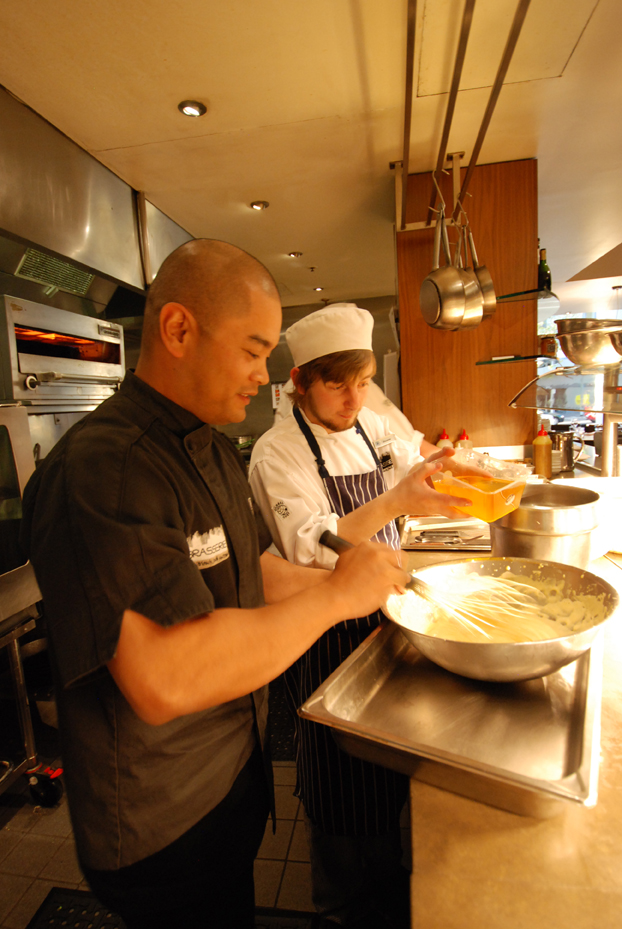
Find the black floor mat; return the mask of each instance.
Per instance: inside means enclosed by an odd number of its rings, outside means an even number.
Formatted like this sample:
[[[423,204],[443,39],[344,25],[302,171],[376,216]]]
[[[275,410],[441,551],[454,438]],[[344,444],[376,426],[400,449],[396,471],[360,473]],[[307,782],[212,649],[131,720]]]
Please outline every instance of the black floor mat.
[[[27,929],[94,929],[125,929],[125,924],[122,919],[102,906],[90,892],[53,887],[32,920],[28,924]],[[256,929],[310,929],[313,921],[313,914],[295,911],[277,910],[259,907],[256,911]]]
[[[257,907],[256,910],[256,929],[311,929],[313,922],[313,914],[306,912],[282,910],[277,910]]]
[[[117,929],[125,929],[125,924],[122,919],[102,906],[90,892],[53,887],[35,915],[28,924],[27,929],[59,929],[63,927],[70,929]]]

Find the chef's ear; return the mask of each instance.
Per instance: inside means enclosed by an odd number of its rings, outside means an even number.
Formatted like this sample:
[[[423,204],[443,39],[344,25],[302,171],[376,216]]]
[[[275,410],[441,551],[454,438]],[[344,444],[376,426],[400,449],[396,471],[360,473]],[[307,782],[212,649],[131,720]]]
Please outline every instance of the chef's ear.
[[[299,374],[300,370],[299,367],[293,367],[290,372],[290,376],[297,391],[303,397],[306,391],[299,384]]]
[[[184,356],[190,337],[198,335],[198,325],[196,319],[182,304],[171,302],[162,307],[159,314],[160,334],[162,342],[165,347],[173,357],[180,358]]]

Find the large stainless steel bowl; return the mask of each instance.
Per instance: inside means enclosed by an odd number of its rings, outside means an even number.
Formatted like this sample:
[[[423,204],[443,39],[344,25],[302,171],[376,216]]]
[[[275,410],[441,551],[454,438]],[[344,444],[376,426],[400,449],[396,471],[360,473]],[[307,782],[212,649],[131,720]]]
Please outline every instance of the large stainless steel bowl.
[[[569,319],[560,319],[556,321],[560,346],[566,357],[576,365],[618,364],[622,360],[622,344],[621,340],[622,326],[622,320],[608,320],[577,318]]]
[[[594,594],[603,597],[606,617],[604,621],[582,632],[544,641],[517,643],[462,642],[426,635],[410,629],[387,612],[388,616],[398,625],[408,640],[425,656],[445,669],[469,678],[497,682],[516,682],[542,677],[555,671],[575,660],[588,650],[618,607],[619,597],[615,589],[601,578],[585,570],[556,563],[531,559],[485,557],[433,565],[416,571],[415,575],[434,585],[448,586],[451,578],[460,577],[475,572],[480,575],[499,576],[509,569],[515,574],[543,580],[565,581],[567,589],[577,594]]]

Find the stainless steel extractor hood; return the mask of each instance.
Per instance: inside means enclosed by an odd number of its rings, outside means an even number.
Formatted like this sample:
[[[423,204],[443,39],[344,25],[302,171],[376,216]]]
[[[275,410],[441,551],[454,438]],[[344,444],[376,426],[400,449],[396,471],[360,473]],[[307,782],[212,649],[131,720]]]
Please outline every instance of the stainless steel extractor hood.
[[[103,315],[112,318],[141,316],[146,288],[162,261],[176,247],[193,236],[141,196],[142,227],[138,223],[137,192],[84,150],[0,86],[0,280],[0,292],[87,315]]]

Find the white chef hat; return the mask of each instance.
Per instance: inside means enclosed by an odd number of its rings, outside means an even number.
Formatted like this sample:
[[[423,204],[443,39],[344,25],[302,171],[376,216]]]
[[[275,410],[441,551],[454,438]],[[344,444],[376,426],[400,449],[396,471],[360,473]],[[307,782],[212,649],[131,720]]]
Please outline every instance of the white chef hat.
[[[296,367],[328,354],[345,351],[365,349],[372,350],[373,317],[370,312],[351,303],[335,303],[309,314],[296,322],[286,330],[285,336]]]

